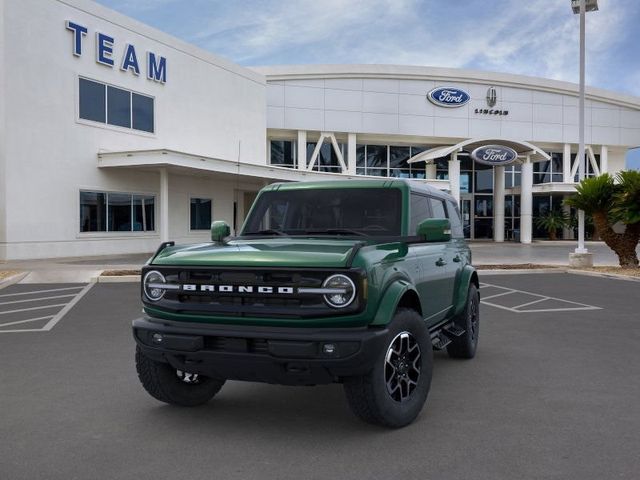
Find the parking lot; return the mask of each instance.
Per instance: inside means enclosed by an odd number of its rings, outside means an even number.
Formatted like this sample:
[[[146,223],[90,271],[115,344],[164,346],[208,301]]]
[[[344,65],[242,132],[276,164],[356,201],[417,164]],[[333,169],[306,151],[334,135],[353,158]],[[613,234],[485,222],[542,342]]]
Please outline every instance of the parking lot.
[[[0,359],[0,479],[152,479],[161,478],[218,479],[512,479],[584,479],[637,478],[640,469],[640,316],[638,312],[639,282],[566,274],[481,276],[483,301],[479,352],[473,361],[456,361],[439,351],[435,356],[433,385],[424,411],[413,425],[395,432],[360,423],[349,411],[340,386],[290,387],[229,382],[208,406],[189,409],[174,408],[154,401],[140,386],[135,373],[130,322],[140,314],[139,291],[137,284],[57,285],[15,285],[0,290],[0,324],[46,316],[51,318],[0,327]],[[44,306],[48,302],[57,307],[2,314],[7,311]],[[62,298],[8,304],[44,296]],[[49,329],[43,328],[58,315],[57,322]]]

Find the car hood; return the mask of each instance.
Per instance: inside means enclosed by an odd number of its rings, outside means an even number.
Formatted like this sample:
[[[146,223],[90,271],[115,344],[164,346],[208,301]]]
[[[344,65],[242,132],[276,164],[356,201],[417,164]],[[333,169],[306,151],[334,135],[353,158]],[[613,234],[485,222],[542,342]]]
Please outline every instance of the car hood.
[[[240,267],[245,266],[339,268],[348,267],[354,253],[354,247],[362,242],[354,239],[301,239],[284,237],[280,238],[241,240],[234,240],[222,245],[209,243],[205,244],[175,246],[166,248],[151,261],[152,265],[191,266],[223,266]]]

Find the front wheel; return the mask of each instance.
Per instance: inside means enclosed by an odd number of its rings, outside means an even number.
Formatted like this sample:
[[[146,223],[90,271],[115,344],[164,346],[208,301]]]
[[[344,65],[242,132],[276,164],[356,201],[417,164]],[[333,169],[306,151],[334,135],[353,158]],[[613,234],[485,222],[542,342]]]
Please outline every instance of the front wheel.
[[[459,327],[465,330],[465,333],[458,337],[453,337],[451,342],[447,347],[447,351],[450,357],[455,358],[459,358],[470,359],[474,357],[477,349],[479,330],[479,323],[480,319],[479,304],[480,300],[477,288],[474,284],[470,284],[468,291],[467,302],[465,308],[462,312],[455,320],[455,324]]]
[[[219,391],[226,381],[207,377],[174,369],[171,365],[153,360],[144,355],[137,345],[135,359],[138,376],[145,390],[156,399],[169,404],[188,407],[201,405],[210,401]]]
[[[428,395],[431,383],[433,350],[429,332],[421,316],[413,310],[399,308],[390,324],[387,348],[380,352],[374,366],[370,372],[362,376],[346,378],[344,382],[345,393],[350,407],[355,414],[366,422],[393,428],[403,427],[411,423],[420,413]]]

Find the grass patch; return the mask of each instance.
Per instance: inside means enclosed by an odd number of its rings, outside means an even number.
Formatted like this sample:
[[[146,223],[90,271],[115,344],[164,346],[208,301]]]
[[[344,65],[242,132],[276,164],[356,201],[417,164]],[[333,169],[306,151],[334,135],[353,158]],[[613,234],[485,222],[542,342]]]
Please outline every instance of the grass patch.
[[[522,264],[500,264],[474,265],[475,268],[479,270],[509,270],[530,269],[532,270],[537,269],[562,268],[562,266],[554,265],[547,265],[539,264],[526,263]]]
[[[612,274],[621,275],[633,277],[640,278],[640,268],[625,268],[618,266],[594,266],[596,267],[584,268],[579,268],[575,270]]]
[[[142,271],[138,270],[106,270],[99,276],[123,276],[140,275]]]
[[[17,274],[21,273],[20,271],[12,270],[0,270],[0,280],[3,280]]]

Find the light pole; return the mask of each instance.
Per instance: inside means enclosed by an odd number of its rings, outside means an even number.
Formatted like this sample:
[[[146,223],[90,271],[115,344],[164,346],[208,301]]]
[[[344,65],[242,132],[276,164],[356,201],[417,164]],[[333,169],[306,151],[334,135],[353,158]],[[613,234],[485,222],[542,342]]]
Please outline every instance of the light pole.
[[[579,181],[584,180],[586,168],[585,161],[585,147],[584,143],[585,127],[585,13],[588,11],[597,11],[598,7],[597,0],[571,0],[572,12],[580,15],[580,66],[579,89],[579,134],[578,163],[578,173]],[[575,250],[575,254],[582,255],[589,253],[585,246],[585,214],[583,210],[578,210],[578,245]]]

